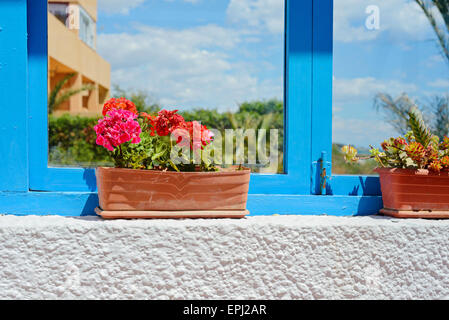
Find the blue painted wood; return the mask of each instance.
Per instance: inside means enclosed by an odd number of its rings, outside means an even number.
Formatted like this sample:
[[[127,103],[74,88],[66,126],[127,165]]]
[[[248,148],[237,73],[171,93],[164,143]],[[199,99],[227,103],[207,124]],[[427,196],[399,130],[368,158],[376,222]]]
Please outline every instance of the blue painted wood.
[[[29,104],[29,125],[30,133],[28,138],[29,143],[30,183],[30,189],[41,190],[48,190],[44,186],[46,181],[51,181],[47,171],[47,152],[48,148],[47,119],[47,47],[48,40],[47,25],[47,0],[27,0],[28,14],[27,26],[28,32],[28,76],[30,85],[28,90]]]
[[[29,137],[30,185],[30,190],[39,191],[78,191],[91,192],[96,190],[96,181],[93,169],[73,168],[54,168],[48,167],[48,142],[47,87],[48,51],[47,47],[48,39],[47,16],[47,0],[28,0],[28,31],[29,35],[28,42],[28,71],[29,83],[33,84],[28,90],[30,114],[29,123],[30,133]]]
[[[380,182],[378,176],[366,176],[344,175],[335,175],[330,178],[329,186],[327,191],[329,195],[334,195],[367,196],[381,196]]]
[[[313,1],[313,78],[312,82],[313,90],[312,96],[313,102],[311,120],[312,124],[311,163],[320,163],[319,161],[323,152],[328,155],[332,155],[332,79],[333,67],[332,63],[333,47],[332,33],[333,25],[333,0]],[[320,170],[314,170],[314,174],[312,188],[312,193],[317,194],[321,194],[320,181]],[[327,167],[328,173],[330,176],[331,167]],[[330,194],[327,190],[326,194]]]
[[[309,195],[249,195],[247,208],[251,213],[251,215],[269,215],[273,214],[290,215],[320,215],[343,216],[348,216],[369,215],[376,214],[383,207],[382,198],[379,196],[331,196]]]
[[[312,193],[318,194],[319,170],[316,170],[316,164],[320,157],[321,152],[325,151],[328,155],[332,155],[332,86],[333,64],[333,0],[321,0],[319,1],[314,1],[313,20],[313,97],[312,120],[312,163],[314,163],[313,174]],[[332,175],[327,184],[326,195],[360,195],[377,196],[381,195],[379,178],[376,176],[358,176]],[[331,174],[331,166],[327,171]]]
[[[94,193],[60,192],[0,192],[0,214],[29,215],[51,215],[74,216],[95,215],[94,209],[98,204],[98,195]]]
[[[286,32],[285,97],[284,123],[285,127],[285,149],[284,158],[285,172],[292,178],[285,187],[293,194],[310,194],[311,168],[310,161],[311,143],[311,134],[312,80],[312,0],[294,1],[288,0],[286,4]],[[268,189],[266,193],[271,193]]]
[[[27,89],[27,28],[26,21],[27,13],[26,0],[17,0],[13,1],[0,1],[0,107],[1,111],[0,122],[0,191],[28,191],[28,143],[27,139],[28,133],[27,118],[28,114],[26,93]]]
[[[347,216],[375,214],[382,206],[382,202],[381,197],[337,196],[328,197],[308,195],[261,195],[255,194],[249,195],[247,206],[252,215],[293,214],[306,215],[322,215]],[[0,214],[29,215],[51,215],[74,216],[94,215],[94,209],[98,204],[98,197],[96,193],[58,192],[32,192],[26,193],[0,192],[0,204],[1,202]]]
[[[312,73],[312,0],[305,1],[286,1],[285,86],[285,151],[284,156],[286,174],[277,175],[253,174],[249,193],[309,194],[311,173],[310,162],[311,139],[310,135],[311,129],[310,119],[311,115]],[[96,190],[95,176],[92,169],[73,168],[48,168],[48,156],[46,152],[48,143],[47,124],[47,57],[47,41],[46,0],[29,0],[29,10],[31,14],[29,18],[30,42],[29,52],[30,62],[30,81],[34,84],[29,90],[31,115],[30,120],[30,160],[31,166],[30,179],[30,189],[36,191],[69,191],[90,192]]]
[[[302,1],[287,1],[286,10],[285,110],[285,164],[286,174],[280,175],[254,174],[251,179],[248,207],[252,215],[296,214],[361,215],[376,213],[382,206],[381,197],[372,195],[379,194],[378,179],[370,177],[336,176],[331,178],[329,193],[335,196],[311,196],[312,163],[323,150],[330,153],[331,139],[331,84],[332,64],[330,50],[332,35],[329,29],[331,12],[332,1],[319,1],[306,0]],[[29,135],[26,128],[27,109],[26,104],[26,95],[14,94],[14,110],[7,110],[7,117],[0,120],[0,130],[9,132],[16,125],[19,130],[10,137],[15,143],[0,140],[0,147],[18,148],[12,155],[8,154],[0,169],[0,213],[77,216],[93,214],[94,207],[98,205],[98,195],[94,191],[96,187],[93,169],[69,168],[47,168],[47,161],[47,73],[47,39],[46,0],[27,0],[28,7],[24,8],[25,0],[0,1],[0,26],[8,26],[7,36],[3,38],[1,33],[0,61],[14,61],[16,70],[23,70],[5,82],[4,75],[12,75],[0,70],[0,95],[1,101],[9,101],[7,94],[26,92],[26,44],[21,35],[25,34],[25,13],[28,9],[28,73],[30,86],[28,91],[29,103]],[[49,192],[4,192],[4,190],[24,191],[28,189],[28,172],[26,164],[27,136],[29,136],[30,186],[32,190],[53,191]],[[12,169],[23,171],[19,178],[11,179],[9,175]],[[17,50],[17,59],[12,60],[10,52],[13,48]],[[12,25],[17,27],[12,32],[8,27]],[[323,118],[321,112],[327,112]]]

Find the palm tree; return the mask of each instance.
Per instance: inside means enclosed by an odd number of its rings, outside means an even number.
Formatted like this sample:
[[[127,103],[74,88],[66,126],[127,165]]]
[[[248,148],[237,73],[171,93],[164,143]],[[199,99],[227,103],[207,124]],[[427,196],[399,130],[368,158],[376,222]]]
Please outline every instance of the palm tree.
[[[449,63],[449,0],[433,0],[429,1],[419,0],[415,0],[418,5],[420,6],[431,25],[437,37],[437,40],[440,47],[443,55]],[[438,18],[433,8],[436,8],[441,15],[445,24],[446,30],[439,26],[437,22]]]
[[[64,85],[72,78],[77,74],[75,73],[68,73],[63,79],[58,82],[50,93],[48,101],[48,114],[52,114],[55,109],[61,104],[66,101],[71,97],[75,95],[84,91],[90,91],[95,87],[91,84],[85,84],[80,87],[81,88],[63,90]]]
[[[274,163],[270,163],[270,166],[265,168],[261,167],[260,172],[272,173],[276,172],[280,173],[283,172],[283,139],[283,128],[279,126],[279,116],[283,117],[283,113],[274,112],[264,113],[244,111],[241,104],[238,113],[234,113],[228,112],[227,115],[232,129],[236,130],[241,129],[255,129],[257,139],[256,146],[264,146],[263,140],[267,141],[270,138],[269,129],[278,129],[281,136],[280,141],[272,142],[271,143],[276,143],[278,147],[278,161]],[[248,155],[244,158],[250,158],[250,152],[248,145],[244,144],[243,154]],[[266,136],[260,135],[259,129],[266,130]],[[256,154],[251,155],[258,160],[258,152],[260,152],[257,147],[256,151]],[[266,143],[266,148],[270,150],[270,141]],[[267,104],[267,101],[255,102],[253,103]]]
[[[422,10],[433,29],[437,38],[437,43],[441,50],[441,53],[449,65],[449,0],[414,0]],[[407,115],[410,108],[415,106],[414,102],[404,93],[396,98],[384,93],[379,93],[375,96],[374,103],[374,107],[378,110],[384,112],[386,121],[392,125],[398,132],[403,133],[408,131]],[[427,106],[421,107],[421,111],[427,111],[428,117],[427,121],[431,124],[430,126],[433,133],[441,138],[449,132],[449,95],[445,96],[435,96]],[[438,24],[439,17],[439,13],[443,19],[444,25]]]

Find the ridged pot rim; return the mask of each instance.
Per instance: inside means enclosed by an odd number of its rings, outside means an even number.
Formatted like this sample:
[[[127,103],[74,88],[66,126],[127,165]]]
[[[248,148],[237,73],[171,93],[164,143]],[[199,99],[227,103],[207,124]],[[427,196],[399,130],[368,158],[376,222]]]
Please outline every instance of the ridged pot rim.
[[[386,174],[403,175],[414,176],[412,175],[425,176],[448,176],[449,174],[449,170],[442,170],[439,172],[434,172],[430,171],[427,169],[418,169],[396,168],[381,168],[379,167],[372,170],[379,173],[380,174]]]
[[[108,167],[98,167],[94,169],[96,173],[99,170],[105,171],[116,172],[133,172],[143,174],[148,174],[171,175],[196,175],[194,176],[203,175],[221,175],[219,176],[228,175],[234,175],[238,174],[243,175],[250,174],[252,169],[244,167],[240,170],[230,170],[230,168],[222,168],[218,171],[211,171],[207,172],[195,171],[182,172],[172,171],[162,171],[158,170],[138,169],[122,168]]]

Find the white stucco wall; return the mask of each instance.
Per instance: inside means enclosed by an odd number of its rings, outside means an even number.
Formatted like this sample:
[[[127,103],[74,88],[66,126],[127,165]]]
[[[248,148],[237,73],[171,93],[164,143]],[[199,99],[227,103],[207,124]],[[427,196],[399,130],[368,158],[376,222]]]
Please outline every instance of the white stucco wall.
[[[0,299],[26,299],[33,298],[56,299],[74,298],[91,299],[294,299],[391,299],[436,299],[449,297],[449,221],[421,220],[399,220],[375,216],[369,217],[285,216],[251,217],[241,220],[127,220],[105,221],[95,217],[81,218],[0,216]]]

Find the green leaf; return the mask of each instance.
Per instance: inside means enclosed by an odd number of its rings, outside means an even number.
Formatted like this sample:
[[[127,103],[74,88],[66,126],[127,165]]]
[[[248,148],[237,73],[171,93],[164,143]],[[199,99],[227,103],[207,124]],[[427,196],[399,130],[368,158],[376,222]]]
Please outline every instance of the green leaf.
[[[151,158],[153,161],[160,158],[164,156],[166,152],[165,150],[158,152],[154,154]]]
[[[422,115],[418,108],[415,106],[410,109],[409,114],[409,119],[408,123],[412,131],[416,141],[420,143],[425,147],[427,147],[431,141],[432,135],[430,131],[425,124],[423,120]]]
[[[50,93],[48,101],[48,112],[51,114],[57,106],[56,99],[62,88],[70,79],[76,75],[76,73],[69,73],[61,80],[56,84],[54,88]]]

